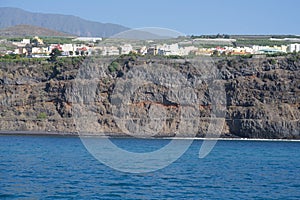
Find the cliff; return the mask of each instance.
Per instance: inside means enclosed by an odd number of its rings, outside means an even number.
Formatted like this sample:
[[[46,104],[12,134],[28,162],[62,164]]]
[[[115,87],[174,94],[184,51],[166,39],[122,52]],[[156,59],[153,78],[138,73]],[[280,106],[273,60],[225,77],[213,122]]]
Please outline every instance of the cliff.
[[[20,61],[1,61],[0,76],[0,131],[29,131],[67,133],[105,134],[120,136],[135,132],[145,136],[164,136],[176,136],[180,137],[193,136],[204,137],[212,121],[212,113],[218,119],[225,119],[221,137],[272,138],[300,138],[300,58],[296,55],[289,55],[284,57],[264,58],[202,58],[199,65],[199,58],[190,60],[147,57],[126,56],[115,59],[105,58],[66,58],[53,62],[32,59]],[[212,108],[214,100],[211,95],[215,88],[208,87],[211,79],[218,79],[218,83],[224,91],[224,95],[217,95],[226,110],[217,111]],[[209,60],[209,65],[205,64],[204,60]]]

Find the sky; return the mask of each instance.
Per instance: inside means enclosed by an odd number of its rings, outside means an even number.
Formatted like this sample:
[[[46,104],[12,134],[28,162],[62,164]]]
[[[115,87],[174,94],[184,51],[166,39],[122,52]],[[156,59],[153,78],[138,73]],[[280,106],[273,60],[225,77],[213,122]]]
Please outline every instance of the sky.
[[[300,35],[300,18],[299,14],[300,0],[253,0],[249,1],[241,0],[181,0],[177,1],[163,0],[108,0],[104,1],[98,0],[19,0],[0,0],[0,7],[15,7],[34,12],[73,15],[89,20],[105,23],[113,23],[122,25],[131,28],[158,27],[171,29],[182,33],[186,35],[221,34],[291,34]]]

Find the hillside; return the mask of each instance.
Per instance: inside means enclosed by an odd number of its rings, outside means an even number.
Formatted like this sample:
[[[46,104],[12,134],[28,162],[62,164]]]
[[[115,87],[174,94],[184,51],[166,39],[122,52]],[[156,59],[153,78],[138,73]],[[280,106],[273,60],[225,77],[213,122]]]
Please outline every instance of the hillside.
[[[90,21],[74,16],[69,15],[53,14],[34,13],[30,12],[17,8],[2,7],[0,10],[0,28],[5,28],[13,26],[22,24],[26,24],[46,28],[60,32],[67,33],[72,35],[83,36],[89,36],[108,37],[116,34],[123,31],[128,30],[128,28],[120,25],[108,23],[103,23]]]
[[[180,127],[186,125],[195,129],[197,137],[204,137],[210,122],[212,100],[209,95],[207,83],[197,81],[197,76],[208,74],[207,80],[210,80],[210,68],[191,64],[196,60],[191,60],[134,57],[124,57],[118,59],[114,64],[108,65],[111,61],[102,59],[100,64],[95,58],[67,58],[54,63],[36,60],[9,62],[2,61],[0,72],[0,106],[2,111],[0,115],[0,123],[1,131],[29,131],[75,133],[79,131],[87,133],[100,134],[108,133],[115,136],[126,135],[123,131],[122,127],[127,126],[134,128],[136,123],[141,127],[150,122],[150,130],[159,129],[157,137],[166,136],[173,136],[177,132],[177,137],[193,137],[193,132],[182,133],[189,129]],[[226,121],[222,133],[222,137],[264,138],[300,138],[300,62],[299,55],[290,55],[285,57],[269,58],[214,58],[214,62],[221,72],[221,83],[224,84],[226,95],[226,116],[215,115]],[[125,107],[119,107],[128,109],[123,112],[115,107],[119,105],[120,100],[129,94],[127,90],[136,84],[123,82],[127,86],[123,90],[121,85],[117,86],[127,77],[131,78],[136,68],[139,73],[132,77],[143,79],[153,75],[138,70],[150,69],[153,65],[158,66],[155,71],[159,76],[153,84],[146,84],[136,88],[128,98],[129,102]],[[188,106],[184,102],[181,106],[176,99],[176,93],[168,91],[169,88],[159,85],[171,78],[172,84],[182,87],[182,80],[193,86],[199,101]],[[119,115],[129,117],[137,121],[125,121],[121,128],[117,122]],[[166,66],[176,69],[177,75],[170,70],[166,70]],[[192,94],[186,90],[184,100]],[[189,111],[193,106],[197,113],[193,113]],[[153,116],[154,121],[149,121],[148,116]],[[192,119],[184,124],[181,120]],[[152,123],[163,117],[159,122]],[[181,110],[187,108],[187,113]],[[178,76],[179,72],[183,76]],[[140,121],[136,119],[145,119]]]
[[[62,37],[68,37],[73,35],[51,30],[46,28],[29,25],[16,25],[16,26],[0,29],[0,36],[5,37],[11,37],[30,36],[37,36]]]

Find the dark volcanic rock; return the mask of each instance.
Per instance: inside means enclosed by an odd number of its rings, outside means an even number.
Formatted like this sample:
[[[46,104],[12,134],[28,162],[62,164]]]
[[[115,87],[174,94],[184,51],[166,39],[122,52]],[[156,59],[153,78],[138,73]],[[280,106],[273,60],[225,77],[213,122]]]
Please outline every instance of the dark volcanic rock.
[[[215,78],[211,67],[203,62],[198,65],[192,60],[152,58],[130,58],[126,57],[116,59],[120,66],[116,71],[107,69],[112,60],[106,59],[99,62],[94,58],[71,58],[53,63],[34,61],[26,61],[26,63],[10,62],[2,62],[0,70],[0,124],[1,130],[71,132],[83,131],[96,134],[105,133],[116,136],[129,134],[125,131],[140,132],[141,136],[149,136],[153,130],[156,136],[193,136],[193,131],[197,136],[204,137],[211,122],[212,106],[213,100],[210,95],[209,85]],[[214,112],[217,117],[225,119],[222,137],[269,138],[300,138],[300,61],[297,55],[290,55],[286,57],[247,59],[233,57],[212,60],[220,73],[219,83],[223,86],[226,93],[224,101],[226,105],[226,114],[222,117],[222,111]],[[137,86],[136,80],[148,80],[152,80]],[[153,66],[157,67],[155,73],[147,70]],[[169,87],[179,88],[171,91]]]

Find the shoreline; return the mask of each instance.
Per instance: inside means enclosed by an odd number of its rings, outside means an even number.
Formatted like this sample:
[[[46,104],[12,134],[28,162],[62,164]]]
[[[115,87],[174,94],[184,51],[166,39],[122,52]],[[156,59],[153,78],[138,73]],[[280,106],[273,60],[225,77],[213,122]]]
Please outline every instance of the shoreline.
[[[76,137],[80,136],[76,133],[66,132],[56,132],[38,131],[0,131],[0,136],[32,136],[63,136]]]
[[[274,139],[266,138],[244,138],[234,137],[230,138],[230,137],[225,138],[219,137],[221,138],[189,137],[135,137],[123,135],[115,135],[117,134],[111,135],[104,135],[106,134],[101,135],[89,134],[81,135],[77,133],[67,132],[56,132],[36,131],[0,131],[0,137],[3,136],[41,136],[41,137],[45,136],[60,137],[64,137],[93,138],[91,137],[100,138],[122,139],[150,139],[177,140],[193,140],[214,141],[265,141],[273,142],[271,141],[280,142],[300,142],[300,139],[284,139],[272,138]]]

